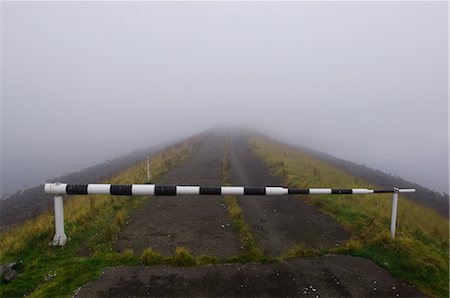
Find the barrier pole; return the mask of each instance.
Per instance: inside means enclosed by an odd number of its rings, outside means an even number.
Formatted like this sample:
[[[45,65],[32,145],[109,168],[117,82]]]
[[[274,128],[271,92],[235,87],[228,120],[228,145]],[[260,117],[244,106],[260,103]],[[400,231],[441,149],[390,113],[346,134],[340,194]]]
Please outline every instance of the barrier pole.
[[[64,246],[67,240],[67,237],[64,230],[64,217],[63,196],[59,195],[54,197],[54,201],[55,223],[55,234],[52,242],[53,246]]]
[[[56,232],[53,241],[53,245],[58,245],[62,246],[67,242],[67,237],[64,231],[64,222],[63,195],[85,195],[90,194],[97,195],[101,194],[110,195],[141,196],[165,196],[188,195],[245,195],[321,195],[327,194],[334,195],[345,195],[354,194],[358,195],[367,194],[374,194],[393,193],[392,207],[391,226],[390,230],[392,238],[395,238],[395,234],[397,217],[398,197],[399,193],[410,193],[415,192],[415,189],[402,189],[394,187],[394,190],[376,190],[363,188],[347,189],[316,188],[300,189],[273,186],[265,187],[220,186],[216,187],[188,186],[165,185],[143,184],[113,185],[109,184],[85,184],[81,185],[61,183],[46,183],[44,187],[45,194],[46,193],[55,195],[54,199],[55,219],[55,228]]]

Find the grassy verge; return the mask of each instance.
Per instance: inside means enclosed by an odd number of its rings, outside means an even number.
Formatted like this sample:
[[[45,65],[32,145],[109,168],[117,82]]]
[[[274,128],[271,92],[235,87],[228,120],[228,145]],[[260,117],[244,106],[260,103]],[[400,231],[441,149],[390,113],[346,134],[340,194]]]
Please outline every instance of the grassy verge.
[[[141,197],[93,196],[74,196],[65,201],[65,227],[69,240],[64,247],[53,247],[49,245],[54,233],[54,222],[53,209],[6,232],[0,235],[0,263],[19,262],[19,276],[9,284],[1,284],[0,291],[0,297],[14,297],[27,295],[52,297],[57,296],[70,296],[76,288],[96,278],[104,267],[125,264],[139,264],[143,262],[129,250],[122,253],[113,252],[113,246],[122,227],[127,224],[127,219],[133,210],[142,205],[149,198]],[[202,137],[197,137],[175,145],[152,157],[151,162],[151,177],[153,181],[184,160],[196,149]],[[146,161],[138,163],[134,166],[119,172],[115,177],[103,183],[122,184],[142,183],[146,182]],[[185,264],[186,253],[182,249],[174,257],[179,264]]]
[[[241,239],[242,244],[246,250],[246,254],[238,256],[232,258],[231,261],[244,262],[259,262],[266,261],[263,251],[258,247],[249,227],[244,220],[242,211],[239,205],[235,196],[228,195],[224,198],[227,208],[228,212],[232,220],[232,224],[234,229],[238,231]],[[225,149],[225,153],[222,162],[222,173],[223,181],[224,185],[230,185],[229,168],[230,170],[230,159],[229,144],[227,144]]]
[[[381,266],[387,269],[394,275],[416,285],[426,294],[434,296],[447,296],[449,292],[449,225],[448,220],[429,208],[407,200],[404,196],[400,195],[397,223],[397,234],[396,239],[391,239],[389,232],[391,205],[391,195],[371,195],[357,196],[343,195],[341,196],[306,196],[302,198],[334,217],[345,227],[352,232],[352,238],[346,246],[335,250],[336,253],[346,253],[371,259]],[[253,135],[249,140],[249,145],[253,153],[264,162],[271,173],[281,179],[286,186],[303,188],[318,187],[347,188],[377,188],[372,185],[296,149],[267,138]],[[298,247],[296,251],[288,252],[285,257],[306,256],[315,253]]]

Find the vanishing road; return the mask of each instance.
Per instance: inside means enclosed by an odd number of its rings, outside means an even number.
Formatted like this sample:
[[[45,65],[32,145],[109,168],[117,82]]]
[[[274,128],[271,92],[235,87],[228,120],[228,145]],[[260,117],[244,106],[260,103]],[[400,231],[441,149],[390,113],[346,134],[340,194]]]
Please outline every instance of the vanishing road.
[[[389,272],[367,259],[342,255],[326,255],[326,256],[273,263],[221,264],[198,266],[185,268],[168,266],[122,266],[105,269],[99,279],[84,286],[76,294],[81,297],[106,296],[110,297],[179,296],[238,296],[243,297],[282,296],[329,297],[416,297],[421,295],[414,286],[392,277]],[[223,258],[239,255],[244,252],[238,233],[233,228],[223,198],[218,196],[205,196],[199,197],[177,196],[152,198],[129,218],[129,224],[122,231],[116,245],[118,252],[130,247],[138,255],[146,248],[151,248],[165,255],[173,255],[176,247],[187,247],[193,255],[205,255]],[[329,248],[344,243],[351,236],[335,220],[297,198],[288,196],[264,197],[245,196],[238,199],[246,222],[259,246],[266,255],[276,257],[297,245],[316,248]],[[232,184],[250,186],[280,185],[279,181],[270,175],[260,161],[254,157],[248,148],[245,135],[223,133],[207,135],[198,150],[190,158],[163,177],[158,183],[185,185],[222,186],[222,159],[228,146],[230,154],[230,167],[229,176]]]

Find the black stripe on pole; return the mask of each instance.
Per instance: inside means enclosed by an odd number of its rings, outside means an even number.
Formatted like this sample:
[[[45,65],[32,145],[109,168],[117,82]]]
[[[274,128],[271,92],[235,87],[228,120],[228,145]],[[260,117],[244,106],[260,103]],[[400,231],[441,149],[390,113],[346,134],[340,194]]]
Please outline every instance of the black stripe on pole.
[[[309,194],[309,189],[288,189],[288,194]]]
[[[263,188],[246,188],[248,187],[244,188],[244,195],[264,195],[266,194],[266,190],[263,186]]]
[[[221,188],[219,187],[200,187],[200,195],[221,195]]]
[[[354,193],[352,191],[352,189],[332,189],[332,192],[330,193],[335,194],[350,194]]]
[[[88,189],[88,185],[79,185],[67,184],[66,189],[66,193],[69,194],[77,194],[84,195],[88,194],[87,187]]]
[[[374,190],[374,193],[394,193],[394,190]]]
[[[172,196],[177,194],[176,191],[176,186],[161,186],[155,185],[155,195],[158,196]]]
[[[132,194],[132,185],[111,185],[110,190],[110,194],[113,195],[127,195],[131,196]]]

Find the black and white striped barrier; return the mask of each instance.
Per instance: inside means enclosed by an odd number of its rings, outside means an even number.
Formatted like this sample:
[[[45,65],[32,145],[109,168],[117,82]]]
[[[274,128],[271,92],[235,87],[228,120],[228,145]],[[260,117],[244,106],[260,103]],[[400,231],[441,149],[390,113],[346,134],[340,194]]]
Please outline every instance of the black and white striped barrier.
[[[188,195],[235,195],[239,196],[244,195],[320,195],[365,194],[393,193],[393,199],[391,223],[391,234],[394,239],[395,233],[398,199],[398,193],[402,193],[415,192],[415,189],[403,189],[395,188],[392,190],[375,190],[363,188],[345,189],[317,188],[300,189],[296,188],[289,188],[273,186],[267,187],[252,187],[230,186],[211,187],[195,186],[177,186],[146,184],[119,185],[105,184],[82,184],[48,183],[43,187],[46,193],[55,195],[55,220],[56,232],[53,241],[54,245],[64,245],[67,240],[64,229],[63,195],[114,195],[137,196],[165,196]]]

